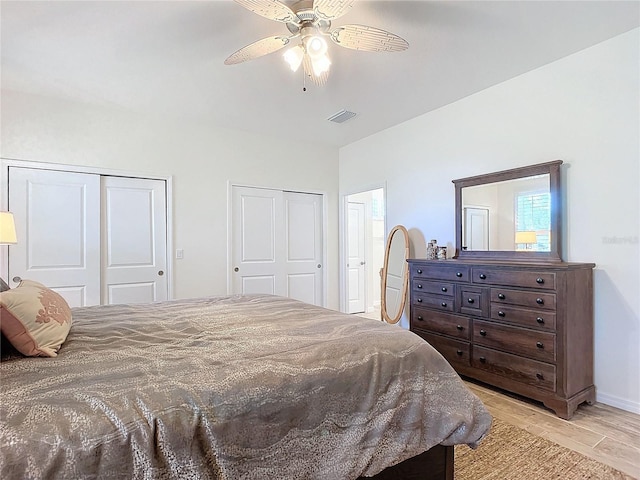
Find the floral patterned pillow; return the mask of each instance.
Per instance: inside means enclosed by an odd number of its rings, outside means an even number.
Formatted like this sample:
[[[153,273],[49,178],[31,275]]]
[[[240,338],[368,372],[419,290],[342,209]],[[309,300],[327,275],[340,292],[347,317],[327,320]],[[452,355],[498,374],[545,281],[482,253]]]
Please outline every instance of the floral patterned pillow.
[[[9,342],[21,353],[28,356],[36,356],[55,357],[70,331],[72,320],[71,309],[62,296],[52,290],[37,282],[29,280],[23,280],[16,288],[0,293],[0,330]]]

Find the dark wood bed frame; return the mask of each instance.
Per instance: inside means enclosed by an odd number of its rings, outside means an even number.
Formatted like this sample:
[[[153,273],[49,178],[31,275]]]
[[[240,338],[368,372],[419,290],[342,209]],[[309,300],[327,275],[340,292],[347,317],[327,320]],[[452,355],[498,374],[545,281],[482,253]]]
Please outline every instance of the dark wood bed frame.
[[[408,459],[394,466],[387,468],[373,477],[361,477],[357,480],[453,480],[454,476],[454,447],[438,445],[423,453]]]

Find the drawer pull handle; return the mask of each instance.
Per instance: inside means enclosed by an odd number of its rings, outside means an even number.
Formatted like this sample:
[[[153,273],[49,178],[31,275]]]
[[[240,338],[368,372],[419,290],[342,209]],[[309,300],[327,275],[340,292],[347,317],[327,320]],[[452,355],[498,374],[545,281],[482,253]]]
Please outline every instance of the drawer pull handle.
[[[468,298],[468,302],[469,304],[473,304],[474,303],[474,299],[472,298]]]
[[[417,317],[418,322],[419,321],[423,321],[423,317],[419,315]]]
[[[441,290],[442,292],[446,292],[448,291],[447,287],[442,287]]]
[[[421,284],[417,284],[417,288],[420,289],[422,289],[422,285]]]
[[[422,274],[423,273],[421,269],[417,269],[417,273],[420,274]]]
[[[441,305],[441,306],[445,308],[447,307],[447,303],[446,302],[442,302]]]
[[[543,318],[541,317],[537,317],[536,319],[537,323],[542,324],[544,324],[545,323]]]
[[[506,298],[504,294],[503,293],[499,293],[498,296],[499,299],[504,300]]]
[[[456,325],[457,330],[461,331],[463,330],[463,326],[458,324],[457,327]]]
[[[479,357],[480,362],[484,364],[485,362],[486,364],[486,358],[484,357]]]
[[[544,282],[544,279],[539,277],[536,279],[536,283],[541,284],[545,283]]]
[[[461,350],[457,350],[456,353],[458,356],[462,356],[463,355],[463,351]]]
[[[498,314],[498,316],[503,317],[507,316],[506,315],[505,312],[501,311],[499,311]]]
[[[544,304],[544,300],[541,298],[537,298],[536,301],[537,304],[542,305]]]
[[[418,298],[417,301],[418,303],[422,303],[423,299],[422,301],[422,298]]]
[[[480,274],[479,277],[480,279],[484,280],[488,277],[484,274]]]
[[[537,348],[542,349],[544,348],[544,344],[541,342],[537,342],[536,345]]]
[[[486,336],[487,334],[486,330],[480,330],[480,332],[479,332],[481,336]]]
[[[458,277],[458,278],[462,277],[462,272],[456,272],[456,277]]]
[[[536,373],[536,377],[540,380],[544,380],[544,376],[540,373]]]

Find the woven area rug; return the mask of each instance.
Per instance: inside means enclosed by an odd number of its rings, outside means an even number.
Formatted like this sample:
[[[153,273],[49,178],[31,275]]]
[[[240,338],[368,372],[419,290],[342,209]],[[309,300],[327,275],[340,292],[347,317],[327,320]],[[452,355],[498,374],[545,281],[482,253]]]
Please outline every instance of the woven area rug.
[[[633,478],[617,470],[543,438],[534,435],[525,430],[494,418],[491,431],[475,451],[466,446],[455,446],[455,480],[545,480],[550,479],[573,480],[633,480]]]

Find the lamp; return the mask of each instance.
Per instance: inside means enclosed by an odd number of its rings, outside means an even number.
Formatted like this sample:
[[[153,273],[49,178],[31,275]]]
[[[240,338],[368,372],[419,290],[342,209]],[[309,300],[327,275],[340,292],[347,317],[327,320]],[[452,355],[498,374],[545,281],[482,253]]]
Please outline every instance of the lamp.
[[[8,245],[17,243],[17,238],[13,214],[9,212],[0,212],[0,245]],[[0,277],[0,292],[9,290],[9,285]]]
[[[304,56],[304,51],[302,45],[298,45],[286,51],[283,56],[285,60],[289,65],[293,72],[297,71],[301,64]]]
[[[297,71],[304,59],[305,63],[305,72],[311,69],[314,75],[319,78],[325,73],[329,71],[331,62],[327,54],[328,48],[326,40],[319,32],[317,27],[311,26],[305,26],[300,29],[302,43],[286,51],[283,56],[285,60],[293,71]]]
[[[515,241],[516,245],[524,244],[525,246],[524,250],[530,250],[533,248],[530,246],[537,243],[537,235],[535,231],[519,231],[515,233]],[[523,250],[518,248],[517,250]]]

